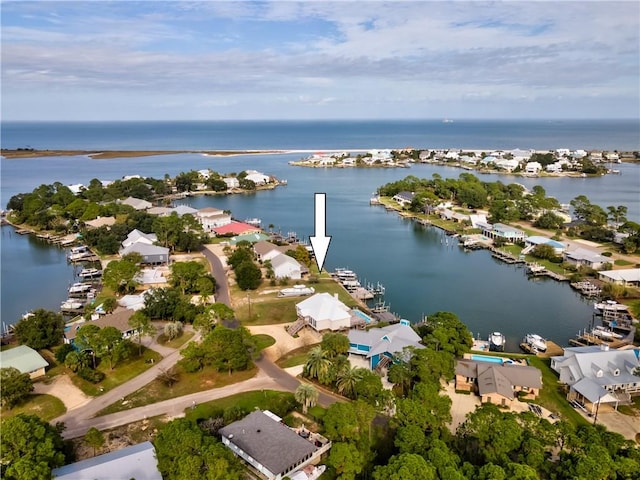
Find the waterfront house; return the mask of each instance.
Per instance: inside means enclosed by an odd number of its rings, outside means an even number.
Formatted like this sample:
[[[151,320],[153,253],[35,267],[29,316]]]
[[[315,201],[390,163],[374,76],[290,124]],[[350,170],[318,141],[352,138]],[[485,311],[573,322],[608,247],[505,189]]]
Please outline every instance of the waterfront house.
[[[501,238],[508,242],[513,243],[523,241],[526,236],[525,232],[511,226],[500,223],[490,224],[482,226],[482,234],[491,239]]]
[[[86,186],[82,184],[73,184],[71,185],[67,185],[67,188],[76,196],[86,189]]]
[[[600,280],[621,285],[639,287],[640,285],[640,268],[634,268],[630,269],[611,270],[601,271],[598,274]]]
[[[270,237],[268,235],[261,232],[254,232],[235,236],[230,238],[229,243],[232,245],[236,245],[241,242],[248,242],[252,244],[265,241]]]
[[[350,308],[348,307],[338,299],[337,294],[334,296],[328,293],[318,293],[296,304],[297,318],[317,331],[328,330],[333,331],[347,329],[351,326],[351,317]]]
[[[555,162],[546,165],[545,170],[549,173],[558,173],[562,171],[562,166],[559,162]]]
[[[121,257],[133,253],[137,253],[142,256],[141,264],[154,265],[169,264],[169,255],[170,251],[169,248],[149,244],[142,242],[136,242],[125,248],[120,249],[119,253]]]
[[[206,207],[198,210],[195,214],[196,218],[202,226],[205,232],[211,232],[215,229],[230,224],[232,220],[230,215],[219,209],[211,207]]]
[[[158,241],[156,234],[151,233],[149,234],[142,232],[138,229],[134,229],[134,230],[130,232],[125,240],[123,240],[121,244],[124,249],[134,244],[139,243],[150,245],[154,244]]]
[[[127,198],[118,202],[124,205],[128,205],[132,207],[136,210],[146,210],[152,207],[152,203],[145,200],[132,197]]]
[[[614,350],[605,345],[590,346],[565,348],[562,356],[551,357],[551,368],[559,374],[559,381],[569,386],[567,397],[568,401],[576,401],[582,404],[593,413],[600,404],[609,404],[616,407],[621,402],[627,403],[631,401],[631,397],[640,394],[640,377],[633,372],[640,372],[640,347]]]
[[[266,175],[255,170],[246,170],[246,179],[254,182],[258,186],[267,184],[271,181],[270,177]]]
[[[561,255],[566,248],[565,244],[551,239],[547,237],[541,236],[532,236],[525,238],[525,249],[528,247],[533,248],[538,245],[547,245],[552,246],[556,255]]]
[[[274,257],[276,255],[282,253],[277,245],[267,241],[260,241],[253,244],[253,249],[256,255],[258,261],[263,262]]]
[[[236,455],[254,468],[265,478],[272,480],[280,480],[302,469],[308,465],[318,463],[322,455],[331,448],[331,442],[321,435],[308,431],[303,427],[296,430],[290,428],[282,422],[281,418],[267,410],[263,411],[255,410],[242,419],[221,428],[219,432],[222,438],[222,443]]]
[[[246,223],[232,220],[231,222],[222,226],[214,228],[213,231],[217,236],[236,235],[243,235],[262,231],[260,228]]]
[[[520,165],[520,161],[518,159],[512,158],[514,159],[500,159],[495,162],[497,167],[505,170],[509,172],[513,171],[514,170]]]
[[[365,356],[369,361],[369,365],[372,370],[378,367],[384,367],[396,360],[409,360],[401,357],[407,347],[418,348],[425,348],[420,342],[421,338],[410,325],[406,320],[399,323],[380,328],[372,328],[368,330],[351,329],[348,333],[349,343],[349,353]]]
[[[301,279],[303,269],[301,264],[295,259],[283,253],[280,253],[271,259],[271,263],[275,278],[277,279],[286,278],[297,280]]]
[[[225,183],[227,187],[227,189],[230,189],[239,188],[239,180],[235,177],[226,177],[222,179]]]
[[[0,365],[3,369],[12,367],[17,369],[21,373],[28,373],[31,379],[38,378],[45,375],[45,369],[49,364],[37,351],[25,345],[22,345],[6,350],[0,352]]]
[[[503,406],[510,406],[520,397],[528,399],[535,399],[539,393],[542,386],[542,374],[537,368],[523,365],[506,365],[484,361],[478,361],[470,359],[457,360],[455,372],[455,380],[456,390],[475,392],[480,396],[482,403],[491,403]]]
[[[57,468],[52,470],[52,477],[58,480],[101,480],[124,479],[149,480],[162,480],[162,475],[158,469],[155,449],[152,443],[148,441],[134,445]]]
[[[564,252],[564,258],[566,262],[581,266],[586,266],[596,270],[602,268],[604,264],[610,263],[613,261],[608,257],[606,257],[594,251],[579,247],[573,250]]]
[[[195,217],[198,211],[198,210],[187,205],[179,205],[172,209],[172,212],[175,212],[180,218],[184,215],[191,215]]]
[[[402,206],[405,207],[411,204],[415,195],[415,192],[401,191],[392,197],[393,199],[394,200]]]
[[[149,215],[164,216],[168,216],[172,213],[173,209],[169,207],[157,206],[148,209],[147,212]]]
[[[85,221],[85,226],[89,229],[99,228],[104,227],[108,227],[114,225],[116,221],[115,217],[111,216],[106,217],[97,217],[96,219]]]
[[[462,214],[449,209],[441,209],[439,212],[440,218],[458,223],[470,220],[469,215]]]
[[[537,174],[541,171],[542,167],[542,165],[538,162],[532,161],[534,162],[527,162],[525,166],[525,173],[530,174]]]

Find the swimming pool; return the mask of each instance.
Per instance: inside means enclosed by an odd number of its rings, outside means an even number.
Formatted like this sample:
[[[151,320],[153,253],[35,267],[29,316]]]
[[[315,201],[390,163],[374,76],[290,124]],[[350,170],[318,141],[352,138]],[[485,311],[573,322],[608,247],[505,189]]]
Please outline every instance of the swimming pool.
[[[367,315],[363,312],[355,308],[353,310],[352,308],[352,313],[357,316],[361,317],[367,324],[372,322],[373,321],[372,318]]]
[[[486,362],[502,364],[510,364],[515,363],[513,360],[506,358],[490,356],[480,355],[471,355],[471,360]]]

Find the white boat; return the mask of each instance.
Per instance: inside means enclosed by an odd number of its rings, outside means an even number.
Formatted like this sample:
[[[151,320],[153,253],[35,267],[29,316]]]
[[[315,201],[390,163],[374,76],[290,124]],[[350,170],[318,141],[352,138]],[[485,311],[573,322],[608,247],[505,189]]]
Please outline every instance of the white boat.
[[[597,313],[602,313],[606,311],[609,312],[628,312],[628,306],[624,304],[617,303],[616,301],[610,300],[604,300],[606,301],[595,303],[594,308]]]
[[[546,269],[545,267],[539,264],[535,263],[532,263],[527,265],[527,273],[534,275],[544,272]]]
[[[506,340],[504,335],[500,332],[492,332],[489,336],[489,349],[492,351],[504,351],[505,343]]]
[[[90,284],[82,283],[77,282],[72,285],[68,290],[69,294],[74,294],[83,293],[88,291],[92,288]]]
[[[77,310],[82,308],[84,304],[84,303],[79,301],[75,299],[69,299],[67,300],[61,304],[61,310]]]
[[[279,291],[278,297],[289,297],[306,296],[315,293],[315,289],[312,287],[308,287],[301,284],[297,284],[290,288],[286,288]]]
[[[102,276],[102,270],[99,270],[95,268],[85,268],[80,271],[78,275],[81,278],[85,279],[89,279],[96,278]]]
[[[260,227],[261,225],[261,219],[257,218],[248,218],[250,219],[245,219],[243,222],[256,227]]]
[[[611,341],[615,339],[622,339],[623,335],[619,334],[608,328],[603,326],[595,326],[592,331],[592,335],[596,336],[606,341]]]
[[[543,339],[540,335],[536,334],[527,334],[524,340],[534,351],[539,352],[545,352],[547,348],[547,344],[545,339]]]

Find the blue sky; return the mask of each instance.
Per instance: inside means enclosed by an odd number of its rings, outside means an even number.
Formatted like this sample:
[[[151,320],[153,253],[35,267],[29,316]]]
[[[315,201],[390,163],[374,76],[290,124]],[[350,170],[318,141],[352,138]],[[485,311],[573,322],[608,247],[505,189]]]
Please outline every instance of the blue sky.
[[[356,119],[416,118],[639,118],[640,112],[640,2],[559,2],[456,2],[414,1],[410,2],[316,1],[299,2],[81,1],[1,1],[2,119],[9,120]]]

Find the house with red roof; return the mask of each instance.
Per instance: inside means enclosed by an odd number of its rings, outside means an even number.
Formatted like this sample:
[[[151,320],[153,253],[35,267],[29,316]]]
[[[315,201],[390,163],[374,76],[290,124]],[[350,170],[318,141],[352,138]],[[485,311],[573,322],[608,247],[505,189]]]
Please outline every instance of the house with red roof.
[[[261,231],[261,229],[252,225],[243,222],[233,221],[230,223],[213,229],[214,233],[219,236],[228,235],[242,235]]]

